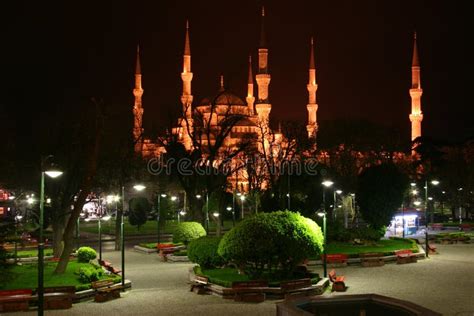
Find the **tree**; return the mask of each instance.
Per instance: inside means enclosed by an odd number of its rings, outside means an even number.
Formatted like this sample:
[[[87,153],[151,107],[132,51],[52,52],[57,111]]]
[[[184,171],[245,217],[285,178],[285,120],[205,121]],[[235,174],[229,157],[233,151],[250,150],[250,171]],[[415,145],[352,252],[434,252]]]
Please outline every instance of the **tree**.
[[[403,201],[403,195],[408,186],[408,177],[402,173],[393,163],[385,163],[380,165],[370,167],[364,170],[359,177],[358,182],[357,200],[359,205],[361,214],[364,220],[368,222],[371,227],[378,229],[388,224],[397,210],[401,205]]]
[[[146,198],[132,198],[129,203],[129,214],[128,218],[129,222],[132,226],[137,226],[137,230],[139,230],[141,226],[145,224],[147,220],[147,216],[151,208],[151,206]]]

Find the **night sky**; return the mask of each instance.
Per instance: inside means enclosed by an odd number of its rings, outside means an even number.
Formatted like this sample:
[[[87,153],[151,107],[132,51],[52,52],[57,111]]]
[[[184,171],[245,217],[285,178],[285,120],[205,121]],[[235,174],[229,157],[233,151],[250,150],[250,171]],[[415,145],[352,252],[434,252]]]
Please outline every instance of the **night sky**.
[[[422,73],[422,86],[423,133],[434,138],[460,142],[474,135],[474,113],[472,103],[472,18],[465,4],[454,1],[253,1],[118,1],[97,3],[84,1],[55,3],[42,1],[16,2],[1,6],[1,91],[0,105],[3,134],[17,141],[31,144],[32,153],[42,133],[37,133],[38,128],[47,129],[51,115],[63,109],[72,113],[80,111],[82,102],[92,96],[100,98],[114,111],[113,119],[122,120],[131,113],[133,102],[132,91],[136,44],[141,46],[144,95],[144,126],[148,133],[167,128],[173,112],[180,110],[182,56],[186,18],[190,21],[193,81],[193,93],[196,101],[216,93],[219,85],[219,75],[224,73],[226,86],[244,99],[246,90],[247,60],[250,52],[256,61],[260,23],[260,6],[265,3],[267,38],[271,76],[270,95],[273,120],[306,120],[307,89],[310,36],[315,36],[319,110],[317,120],[364,119],[399,128],[409,139],[410,85],[413,30],[417,31]]]

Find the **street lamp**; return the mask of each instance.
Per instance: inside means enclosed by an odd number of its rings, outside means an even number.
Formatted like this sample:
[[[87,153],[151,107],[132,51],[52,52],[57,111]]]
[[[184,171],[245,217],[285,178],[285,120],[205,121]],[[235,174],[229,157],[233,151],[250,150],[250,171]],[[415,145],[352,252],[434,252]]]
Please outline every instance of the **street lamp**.
[[[322,212],[318,212],[317,215],[323,218],[323,267],[324,277],[327,277],[327,269],[326,242],[326,212],[324,211]]]
[[[160,224],[161,206],[161,198],[165,198],[166,196],[166,194],[158,194],[157,197],[157,244],[161,243],[160,242]]]
[[[232,211],[232,218],[233,228],[235,225],[235,212],[233,207],[229,206],[225,209],[227,209],[227,211]]]
[[[244,207],[245,195],[241,194],[240,196],[241,204],[241,217],[243,220],[244,216]]]
[[[122,186],[122,205],[121,224],[120,229],[121,227],[121,259],[122,281],[122,287],[125,291],[125,238],[124,234],[125,234],[124,227],[124,223],[125,201],[125,188],[126,187]],[[137,184],[132,187],[137,191],[142,191],[147,187],[141,184]]]
[[[428,180],[425,180],[425,187],[424,185],[425,193],[425,205],[424,203],[425,209],[425,227],[426,225],[425,232],[425,251],[426,257],[429,257],[428,238]],[[439,184],[440,182],[437,180],[432,180],[430,183],[435,186]],[[433,214],[434,213],[430,214],[433,215]]]
[[[44,216],[44,200],[45,174],[54,179],[60,176],[63,172],[58,169],[55,165],[51,163],[47,168],[46,163],[48,159],[53,158],[51,155],[41,160],[41,171],[40,194],[40,205],[39,228],[38,255],[38,288],[37,292],[38,296],[38,316],[44,316],[44,238],[43,234]]]
[[[326,213],[326,207],[325,192],[325,188],[329,188],[330,187],[335,183],[330,180],[325,180],[322,182],[323,188],[323,209]]]

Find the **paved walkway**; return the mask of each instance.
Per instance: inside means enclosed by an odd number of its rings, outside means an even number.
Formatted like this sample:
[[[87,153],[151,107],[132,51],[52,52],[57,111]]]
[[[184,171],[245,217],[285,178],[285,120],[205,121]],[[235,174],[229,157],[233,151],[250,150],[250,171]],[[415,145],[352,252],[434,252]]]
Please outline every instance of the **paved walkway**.
[[[346,294],[374,293],[390,296],[411,301],[439,312],[445,315],[474,315],[474,244],[459,244],[455,245],[438,245],[439,255],[433,255],[429,260],[421,260],[417,263],[404,265],[388,264],[382,267],[365,268],[354,266],[336,269],[337,273],[345,275],[349,288]],[[122,298],[105,303],[96,303],[92,301],[76,304],[69,310],[47,311],[45,315],[217,315],[276,315],[275,301],[268,301],[258,304],[238,303],[215,296],[207,295],[200,296],[190,292],[187,282],[187,271],[191,264],[179,263],[161,263],[156,254],[147,255],[127,250],[126,269],[126,277],[133,281],[133,290],[122,294]],[[120,252],[106,251],[103,257],[116,265],[120,265]],[[26,313],[12,313],[9,315],[36,315],[34,311]],[[325,295],[341,295],[341,293],[326,293]]]

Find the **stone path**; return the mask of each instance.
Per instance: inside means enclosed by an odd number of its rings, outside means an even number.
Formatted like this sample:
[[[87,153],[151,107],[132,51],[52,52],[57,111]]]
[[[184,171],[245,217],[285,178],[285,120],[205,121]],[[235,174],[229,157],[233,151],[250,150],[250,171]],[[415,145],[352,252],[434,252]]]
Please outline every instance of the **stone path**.
[[[411,301],[439,312],[445,315],[474,315],[474,244],[457,244],[453,245],[438,245],[439,255],[433,255],[427,260],[421,260],[417,263],[404,265],[388,264],[382,267],[363,268],[359,266],[352,266],[336,269],[337,273],[345,275],[349,288],[346,294],[375,293]],[[155,254],[149,255],[134,252],[130,249],[126,253],[126,277],[133,281],[133,290],[123,294],[123,298],[104,303],[96,303],[92,301],[76,304],[70,310],[46,311],[45,315],[245,315],[276,315],[275,301],[268,301],[259,304],[239,303],[209,295],[200,296],[190,292],[187,282],[187,271],[191,264],[181,263],[162,263]],[[106,251],[103,257],[119,267],[120,263],[120,252]],[[27,313],[12,313],[9,315],[36,315],[35,310]],[[343,293],[327,293],[323,295],[343,295]]]

